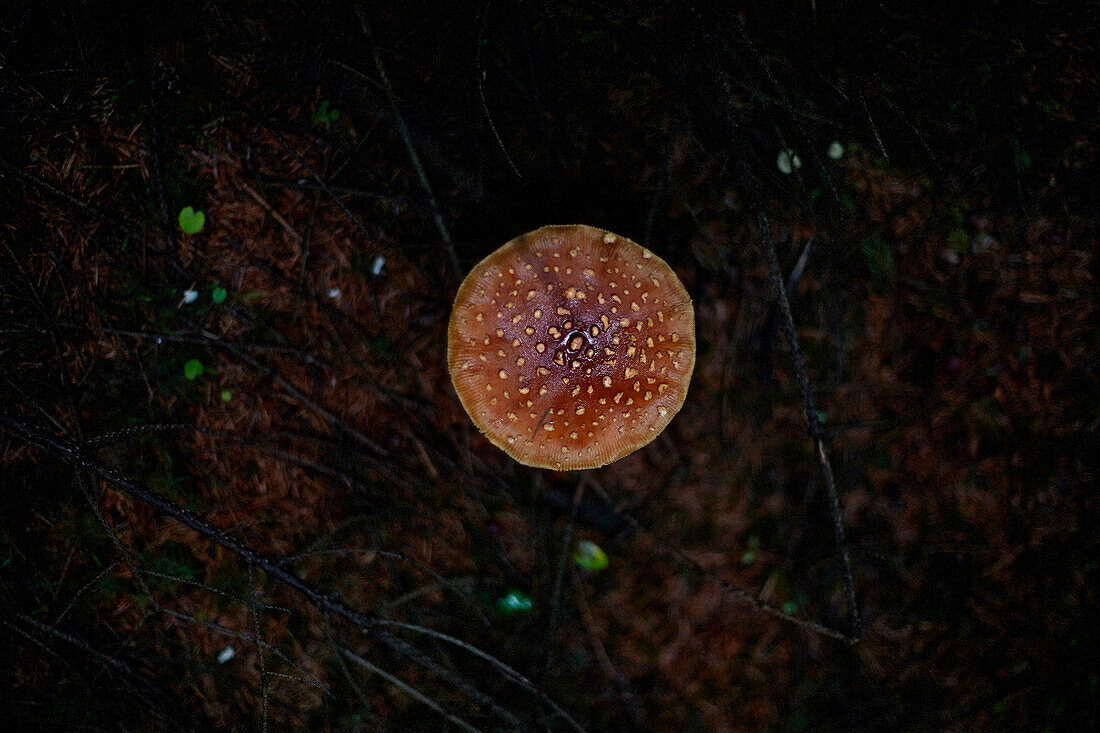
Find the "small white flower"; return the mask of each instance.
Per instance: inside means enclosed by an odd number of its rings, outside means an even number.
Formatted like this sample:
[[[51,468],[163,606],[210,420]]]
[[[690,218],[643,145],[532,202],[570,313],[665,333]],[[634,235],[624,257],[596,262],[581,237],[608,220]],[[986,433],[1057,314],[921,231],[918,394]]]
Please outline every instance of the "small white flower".
[[[789,174],[801,167],[801,162],[799,156],[791,149],[783,149],[777,156],[776,164],[779,170],[785,174]]]
[[[372,264],[371,270],[372,274],[376,276],[380,275],[383,267],[385,263],[385,258],[381,255],[377,255]]]
[[[334,299],[340,296],[341,292],[339,287],[331,287],[328,292],[328,297]]]
[[[834,141],[828,146],[827,155],[834,160],[839,160],[843,155],[845,151],[844,146],[838,141]]]
[[[183,303],[188,304],[193,302],[197,299],[199,294],[197,290],[192,289],[188,289],[183,291]]]
[[[227,646],[218,654],[217,660],[219,664],[224,664],[235,657],[235,649],[231,646]]]

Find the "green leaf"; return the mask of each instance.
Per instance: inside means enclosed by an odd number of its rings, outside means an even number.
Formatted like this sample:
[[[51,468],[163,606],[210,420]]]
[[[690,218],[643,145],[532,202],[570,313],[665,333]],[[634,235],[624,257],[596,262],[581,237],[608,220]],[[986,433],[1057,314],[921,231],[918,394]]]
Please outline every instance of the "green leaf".
[[[228,294],[226,289],[220,286],[214,288],[212,292],[212,301],[216,304],[222,304],[226,299]]]
[[[182,208],[179,214],[178,219],[180,229],[186,234],[191,235],[198,233],[203,228],[205,221],[205,216],[203,212],[194,210],[190,205]]]
[[[230,402],[232,398],[232,392],[228,389],[221,390],[219,395],[221,400],[226,403]]]
[[[191,359],[184,364],[184,376],[189,380],[194,380],[203,374],[204,368],[200,360],[196,359]]]
[[[573,556],[574,562],[580,567],[594,571],[599,571],[608,567],[609,561],[608,557],[601,547],[595,543],[587,540],[581,540],[577,542]]]
[[[330,104],[328,100],[322,100],[319,105],[318,109],[311,114],[311,119],[314,124],[323,124],[328,126],[339,119],[340,113],[338,109],[330,108]]]
[[[531,599],[518,590],[512,590],[507,594],[496,601],[496,609],[501,615],[510,616],[522,613],[526,613],[530,611],[533,605]]]

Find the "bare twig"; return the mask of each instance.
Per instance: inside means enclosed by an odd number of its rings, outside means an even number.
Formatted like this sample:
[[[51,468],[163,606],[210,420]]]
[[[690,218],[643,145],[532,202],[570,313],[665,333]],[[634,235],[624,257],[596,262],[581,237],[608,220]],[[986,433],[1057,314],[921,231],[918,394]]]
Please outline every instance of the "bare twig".
[[[280,565],[294,563],[310,557],[335,556],[374,555],[393,559],[413,565],[432,576],[437,582],[433,585],[419,588],[403,597],[382,605],[382,610],[399,605],[403,602],[436,588],[448,589],[457,597],[469,606],[487,628],[490,624],[489,620],[477,606],[471,602],[468,593],[463,592],[455,582],[445,578],[429,566],[401,553],[369,548],[333,548],[324,550],[316,550],[285,557],[279,561]]]
[[[432,211],[434,221],[457,277],[461,275],[461,268],[448,230],[443,220],[441,210],[412,141],[411,135],[397,104],[397,98],[390,83],[378,48],[374,41],[368,20],[360,4],[356,2],[355,10],[360,22],[362,31],[371,45],[376,68],[394,116],[397,129],[403,140],[419,182],[428,198]]]
[[[127,221],[118,218],[112,213],[84,201],[61,189],[39,177],[18,168],[0,156],[0,181],[7,175],[12,175],[32,185],[65,202],[71,206],[88,214],[101,221],[107,222],[122,229],[128,233],[135,231],[136,227]]]
[[[162,153],[164,148],[160,109],[161,96],[164,91],[165,78],[150,79],[149,98],[149,158],[152,169],[152,180],[166,245],[167,264],[169,268],[182,273],[182,266],[179,259],[177,235],[170,209],[170,202],[168,197]],[[161,69],[162,78],[165,72]]]
[[[854,594],[854,588],[841,508],[819,418],[815,407],[803,356],[774,246],[771,237],[768,221],[762,206],[757,204],[756,215],[765,257],[783,316],[783,326],[791,351],[803,398],[804,412],[819,460],[829,499],[835,537],[841,562],[845,592],[852,633],[845,640],[855,644],[860,639],[862,622]]]
[[[289,666],[297,670],[301,676],[281,675],[282,677],[302,682],[332,697],[332,692],[315,677],[295,662],[285,653],[275,646],[250,634],[216,623],[199,619],[192,615],[161,607],[160,612],[184,622],[198,625],[217,633],[239,639],[245,642],[259,646],[266,650]]]
[[[489,11],[490,3],[486,2],[476,48],[476,63],[475,74],[481,103],[485,118],[503,155],[517,177],[522,179],[523,177],[507,150],[498,132],[488,108],[484,88],[485,73],[482,63],[482,49]]]
[[[156,607],[157,603],[146,583],[130,551],[121,541],[90,488],[83,472],[76,472],[75,480],[96,518],[123,558],[146,598]],[[80,422],[74,386],[67,367],[61,342],[57,330],[51,326],[46,329],[53,347],[59,372],[75,430],[78,438],[83,439],[83,433]],[[37,285],[27,275],[19,259],[14,256],[9,244],[5,241],[4,246],[12,260],[12,266],[22,277],[33,304],[43,318],[48,320],[51,316]]]
[[[80,649],[89,654],[123,685],[136,695],[149,709],[158,718],[175,729],[182,731],[189,730],[192,726],[186,726],[169,714],[162,705],[151,699],[150,692],[168,700],[167,695],[123,661],[98,650],[83,640],[54,626],[50,626],[21,613],[15,613],[14,618],[24,624]]]
[[[254,634],[257,641],[257,652],[260,670],[261,700],[262,719],[261,730],[266,733],[268,729],[270,691],[269,672],[264,651],[264,643],[257,604],[255,587],[254,568],[250,563],[248,569],[248,579],[249,599],[248,603],[249,613],[253,620]]]
[[[327,614],[324,614],[324,626],[326,639],[329,647],[334,653],[334,658],[338,665],[344,677],[359,699],[362,706],[368,710],[372,710],[372,706],[353,676],[342,654],[339,653],[339,647],[333,637],[333,630],[331,620]]]
[[[233,344],[226,342],[203,328],[202,333],[212,344],[222,348],[273,380],[298,401],[324,418],[330,426],[343,432],[354,439],[376,456],[388,456],[388,452],[372,440],[353,428],[340,418],[308,397],[277,372],[252,357]]]
[[[401,656],[422,667],[484,709],[490,711],[512,727],[521,727],[521,721],[510,711],[499,704],[495,698],[486,694],[403,639],[386,630],[385,625],[406,628],[456,645],[489,662],[507,678],[536,693],[577,729],[582,730],[564,711],[520,674],[499,660],[474,646],[427,628],[392,621],[353,609],[335,596],[316,588],[286,569],[278,562],[246,545],[228,532],[217,527],[165,497],[135,482],[102,463],[97,457],[69,441],[28,426],[0,411],[0,426],[23,441],[37,446],[57,458],[99,477],[121,491],[205,537],[306,598],[313,605],[322,611],[343,619],[365,634],[379,641]]]
[[[823,433],[814,405],[804,360],[787,297],[787,292],[779,266],[764,206],[747,161],[741,158],[738,168],[751,208],[755,215],[770,276],[782,310],[784,331],[788,339],[800,384],[804,405],[805,416],[817,454],[826,485],[835,537],[841,564],[847,607],[851,627],[850,634],[843,634],[818,623],[804,621],[767,606],[743,591],[732,589],[735,595],[741,596],[766,612],[790,620],[851,644],[859,643],[862,631],[862,623],[855,597],[842,513],[833,475],[824,442]],[[726,82],[725,91],[726,120],[731,137],[738,137],[737,125],[733,115],[730,89]],[[766,72],[778,89],[778,84],[764,63]],[[741,33],[748,38],[742,26]]]
[[[119,562],[115,561],[106,567],[76,592],[68,605],[57,618],[54,623],[56,625],[60,624],[72,609],[84,592],[97,583],[117,566]]]
[[[423,626],[387,619],[377,618],[376,623],[381,626],[389,626],[419,633],[455,646],[487,662],[505,677],[518,684],[534,694],[544,703],[551,707],[555,713],[576,730],[583,731],[583,727],[533,683],[519,672],[495,657],[468,643],[457,638]]]
[[[743,18],[737,25],[742,41],[749,47],[764,73],[778,94],[790,118],[795,125],[805,146],[807,151],[811,152],[818,169],[829,188],[834,198],[838,203],[841,199],[828,170],[822,163],[820,157],[816,152],[813,144],[805,127],[801,122],[786,94],[783,87],[773,73],[770,65],[761,53],[746,30]]]
[[[842,632],[817,622],[801,618],[783,611],[760,600],[746,591],[736,587],[713,572],[703,567],[693,558],[685,552],[675,547],[670,546],[647,529],[634,517],[620,507],[614,505],[610,497],[598,482],[592,481],[591,486],[596,493],[638,534],[652,539],[662,550],[670,553],[677,562],[694,573],[716,584],[728,595],[738,601],[746,604],[755,610],[833,639],[849,642],[854,640]]]
[[[258,203],[288,234],[297,245],[303,243],[303,237],[269,202],[254,189],[245,183],[240,183],[242,189]]]
[[[878,129],[871,114],[864,95],[860,91],[860,101],[868,120],[877,143],[886,162],[889,163],[889,157],[879,133]]]
[[[553,634],[557,624],[558,616],[560,612],[560,597],[572,539],[572,534],[578,511],[582,501],[586,482],[586,478],[582,475],[575,492],[569,519],[566,525],[562,538],[551,602],[549,624],[549,633]],[[549,648],[546,653],[545,665],[549,667],[551,656]]]
[[[378,675],[395,687],[434,710],[449,721],[465,730],[477,733],[478,729],[447,711],[440,705],[414,687],[368,661],[359,655],[344,647],[335,647],[341,655]]]

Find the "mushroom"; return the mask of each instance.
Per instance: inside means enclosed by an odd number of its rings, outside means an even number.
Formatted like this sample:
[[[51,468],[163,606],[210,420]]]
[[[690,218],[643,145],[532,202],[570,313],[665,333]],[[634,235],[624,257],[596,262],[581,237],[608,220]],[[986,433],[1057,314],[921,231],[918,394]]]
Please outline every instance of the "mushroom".
[[[585,225],[547,226],[515,238],[482,260],[462,282],[455,300],[448,331],[448,367],[460,401],[475,424],[493,444],[524,465],[561,470],[577,470],[604,466],[648,444],[665,428],[684,403],[695,361],[694,314],[690,297],[671,268],[659,257],[627,238]]]

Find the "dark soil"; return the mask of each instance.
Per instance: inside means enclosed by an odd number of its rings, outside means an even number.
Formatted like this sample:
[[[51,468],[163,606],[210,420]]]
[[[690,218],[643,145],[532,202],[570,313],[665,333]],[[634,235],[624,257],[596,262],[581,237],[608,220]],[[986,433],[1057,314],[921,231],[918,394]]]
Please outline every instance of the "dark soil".
[[[1100,581],[1100,301],[1098,295],[1099,6],[1090,3],[930,4],[799,3],[744,12],[672,3],[133,3],[124,8],[52,1],[5,3],[0,21],[0,647],[9,650],[0,696],[6,726],[18,730],[907,730],[1088,730],[1100,724],[1096,589]],[[677,272],[695,302],[698,356],[688,401],[663,435],[639,452],[593,472],[557,473],[519,466],[481,436],[460,407],[446,370],[446,334],[452,299],[464,274],[485,255],[520,233],[551,223],[583,223],[614,231],[654,250]],[[602,570],[573,559],[578,540],[594,541],[610,559]],[[768,262],[773,255],[788,291],[795,343]],[[199,232],[183,232],[178,215],[185,206],[205,215]]]

